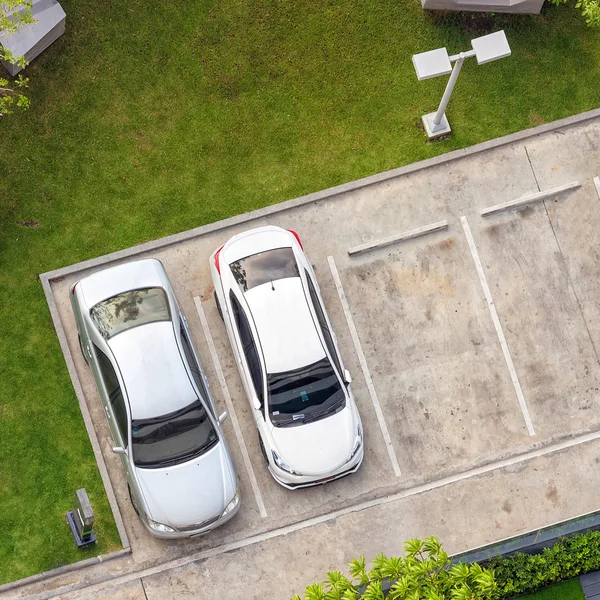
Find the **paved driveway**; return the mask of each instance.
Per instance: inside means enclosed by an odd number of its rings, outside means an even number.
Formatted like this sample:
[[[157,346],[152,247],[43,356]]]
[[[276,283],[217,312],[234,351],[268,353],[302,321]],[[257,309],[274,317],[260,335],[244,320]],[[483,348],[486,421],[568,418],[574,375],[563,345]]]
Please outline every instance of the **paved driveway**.
[[[559,489],[571,485],[565,454],[550,485],[538,475],[555,452],[596,442],[600,428],[600,369],[597,352],[600,347],[600,199],[592,178],[600,173],[600,121],[594,120],[423,169],[289,207],[183,238],[177,243],[141,250],[119,260],[154,257],[162,261],[178,295],[219,409],[230,411],[226,432],[240,479],[243,503],[239,515],[226,526],[206,536],[174,543],[152,539],[139,523],[128,501],[126,484],[111,442],[101,403],[78,348],[75,326],[68,302],[68,289],[75,281],[98,267],[78,269],[51,281],[51,289],[132,546],[132,559],[114,567],[110,575],[131,573],[116,597],[137,597],[141,584],[132,573],[145,568],[154,578],[144,591],[150,599],[162,597],[156,577],[193,557],[220,556],[220,568],[236,573],[234,555],[220,555],[223,550],[252,546],[277,537],[279,545],[267,557],[271,571],[278,554],[290,558],[300,530],[308,553],[313,552],[315,575],[341,556],[345,559],[373,546],[367,539],[385,540],[385,524],[378,521],[373,510],[401,499],[407,526],[398,535],[444,534],[455,540],[455,551],[524,531],[529,523],[540,526],[540,514],[555,521],[597,508],[593,491],[583,488],[576,503],[552,502]],[[223,326],[214,303],[208,264],[209,253],[239,231],[268,223],[297,230],[314,266],[346,365],[354,377],[353,388],[365,429],[366,454],[362,468],[351,477],[312,489],[289,491],[279,486],[268,473]],[[320,534],[311,539],[309,529],[370,510],[361,530],[360,520],[352,522],[353,547],[333,550]],[[481,209],[577,180],[581,187],[515,211],[482,218]],[[446,219],[448,229],[349,257],[348,248]],[[454,509],[447,499],[461,497],[467,487],[483,496],[469,504],[477,530],[455,538],[448,523]],[[519,483],[471,486],[498,469],[521,470],[527,464]],[[507,516],[517,504],[520,518],[490,519],[490,506],[503,506]],[[449,486],[453,491],[427,497],[428,516],[419,507],[420,495]],[[273,589],[270,598],[286,597],[292,591],[285,577],[281,589]],[[215,590],[198,590],[194,598],[215,597]],[[399,553],[403,538],[384,548]],[[534,470],[529,461],[536,459],[542,465]],[[195,567],[198,584],[202,569]]]

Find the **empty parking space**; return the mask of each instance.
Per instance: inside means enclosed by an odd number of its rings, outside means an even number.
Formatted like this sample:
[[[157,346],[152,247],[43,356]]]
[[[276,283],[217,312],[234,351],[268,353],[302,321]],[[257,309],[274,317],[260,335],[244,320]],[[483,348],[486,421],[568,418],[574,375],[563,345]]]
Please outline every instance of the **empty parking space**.
[[[491,284],[496,306],[501,318],[527,403],[539,438],[554,438],[570,433],[592,430],[600,426],[600,394],[600,370],[588,330],[544,205],[540,204],[521,211],[491,218],[474,231],[474,236]],[[567,204],[579,192],[575,192],[567,199],[556,199]]]
[[[570,196],[568,202],[546,202],[546,209],[555,239],[564,260],[564,267],[572,285],[596,354],[600,353],[600,245],[596,242],[600,228],[600,190],[594,180],[600,175],[600,127],[595,126],[584,132],[573,132],[573,144],[560,143],[563,136],[556,134],[546,137],[528,149],[531,162],[538,175],[540,186],[545,189],[579,177],[583,183],[582,188]]]
[[[433,473],[471,463],[479,458],[526,442],[528,434],[464,235],[455,223],[451,234],[437,234],[407,243],[397,248],[376,251],[359,259],[338,259],[339,268],[366,357],[402,469],[407,474]]]

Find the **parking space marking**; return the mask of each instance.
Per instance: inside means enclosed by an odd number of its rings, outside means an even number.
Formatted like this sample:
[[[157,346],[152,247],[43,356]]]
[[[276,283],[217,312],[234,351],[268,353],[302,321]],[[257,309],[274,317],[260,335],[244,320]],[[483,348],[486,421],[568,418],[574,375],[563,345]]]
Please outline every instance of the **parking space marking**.
[[[347,249],[350,256],[370,251],[374,249],[379,248],[398,242],[413,239],[427,234],[448,229],[448,222],[445,220],[435,223],[386,237],[376,241],[370,242]]]
[[[217,353],[204,311],[202,307],[200,298],[194,295],[194,301],[202,326],[223,395],[243,458],[245,467],[252,487],[256,502],[258,506],[261,517],[266,518],[267,514],[257,481],[234,408],[233,404]]]
[[[483,209],[480,212],[481,216],[485,217],[497,214],[504,211],[513,210],[544,199],[579,187],[582,185],[580,181],[576,181],[547,190],[536,192],[511,201]]]
[[[329,265],[351,335],[360,364],[381,430],[396,477],[402,476],[396,455],[383,414],[364,354],[359,339],[349,306],[333,256],[328,256],[327,258]]]
[[[593,179],[597,193],[600,199],[600,177],[597,176],[593,178]]]
[[[492,319],[512,381],[521,409],[527,428],[529,435],[534,437],[535,433],[533,425],[511,356],[495,306],[480,259],[466,216],[461,216],[461,221],[469,247],[485,296]]]

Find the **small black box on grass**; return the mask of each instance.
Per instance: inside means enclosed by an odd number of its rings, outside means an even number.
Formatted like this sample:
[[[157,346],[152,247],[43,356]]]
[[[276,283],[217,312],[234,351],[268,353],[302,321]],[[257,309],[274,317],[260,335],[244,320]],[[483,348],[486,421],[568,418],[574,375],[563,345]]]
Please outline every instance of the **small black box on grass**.
[[[81,548],[96,542],[96,537],[93,531],[94,518],[94,514],[85,489],[77,489],[73,510],[68,512],[66,516],[67,520],[76,543],[77,547]]]

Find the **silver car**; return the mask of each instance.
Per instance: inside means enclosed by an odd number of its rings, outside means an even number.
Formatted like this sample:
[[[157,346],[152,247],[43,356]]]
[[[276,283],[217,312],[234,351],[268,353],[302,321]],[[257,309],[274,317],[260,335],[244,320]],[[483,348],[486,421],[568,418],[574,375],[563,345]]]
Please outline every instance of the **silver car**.
[[[203,533],[222,525],[233,517],[239,508],[239,495],[236,474],[221,426],[227,414],[217,416],[207,383],[192,344],[187,324],[162,264],[158,260],[148,259],[121,265],[98,272],[75,283],[69,291],[77,326],[81,350],[95,377],[114,441],[113,451],[119,455],[127,478],[131,501],[146,528],[154,536],[165,538],[186,537]]]

